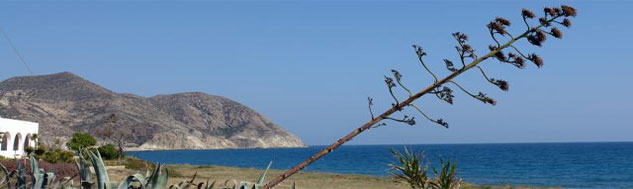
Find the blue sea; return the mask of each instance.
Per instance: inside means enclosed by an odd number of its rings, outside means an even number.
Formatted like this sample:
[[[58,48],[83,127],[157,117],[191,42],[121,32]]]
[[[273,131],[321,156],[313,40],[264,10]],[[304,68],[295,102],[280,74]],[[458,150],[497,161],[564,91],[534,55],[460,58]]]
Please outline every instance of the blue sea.
[[[436,166],[440,158],[446,159],[450,158],[456,160],[458,169],[458,176],[471,183],[495,185],[515,185],[554,186],[574,188],[633,188],[633,142],[605,142],[603,143],[522,143],[500,144],[456,144],[406,145],[411,149],[418,151],[424,151],[427,160]],[[127,154],[151,161],[172,164],[211,165],[234,166],[248,168],[257,168],[264,169],[269,161],[273,161],[272,169],[289,169],[327,146],[312,146],[307,148],[245,149],[145,151],[127,152]],[[388,164],[395,162],[389,150],[394,149],[402,150],[405,145],[347,145],[343,146],[307,167],[304,171],[363,174],[378,176],[389,176]]]

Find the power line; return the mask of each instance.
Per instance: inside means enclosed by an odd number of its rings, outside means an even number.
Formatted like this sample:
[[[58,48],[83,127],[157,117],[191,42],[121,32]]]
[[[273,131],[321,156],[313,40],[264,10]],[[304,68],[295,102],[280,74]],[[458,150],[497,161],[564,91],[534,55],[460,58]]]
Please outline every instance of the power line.
[[[4,37],[7,41],[10,46],[16,55],[16,56],[20,62],[24,65],[30,74],[33,75],[33,73],[31,69],[24,59],[23,59],[21,55],[9,37],[0,26],[0,33],[2,33]]]

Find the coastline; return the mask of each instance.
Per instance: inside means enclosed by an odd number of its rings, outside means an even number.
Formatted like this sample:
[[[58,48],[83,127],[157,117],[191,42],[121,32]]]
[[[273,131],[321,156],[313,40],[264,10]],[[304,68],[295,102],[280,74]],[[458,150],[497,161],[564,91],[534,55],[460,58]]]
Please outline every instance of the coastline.
[[[183,150],[192,151],[215,150],[224,150],[245,149],[280,149],[303,148],[307,148],[312,147],[309,145],[306,145],[302,146],[290,146],[286,147],[282,146],[278,147],[237,147],[217,148],[178,148],[166,149],[162,149],[134,148],[126,148],[123,153],[128,152],[135,152],[156,151],[185,151]]]
[[[349,144],[344,146],[401,146],[424,145],[487,145],[502,145],[506,144],[510,145],[525,144],[527,145],[532,144],[576,144],[609,143],[633,143],[633,141],[546,141],[542,142],[481,142],[459,143],[434,143],[412,144]],[[157,151],[167,151],[190,150],[196,150],[200,151],[207,150],[221,150],[244,149],[285,149],[298,148],[321,147],[326,147],[331,144],[316,144],[314,145],[295,146],[289,147],[280,146],[278,147],[237,147],[215,148],[177,148],[165,149],[143,148],[127,148],[123,151],[128,152]]]

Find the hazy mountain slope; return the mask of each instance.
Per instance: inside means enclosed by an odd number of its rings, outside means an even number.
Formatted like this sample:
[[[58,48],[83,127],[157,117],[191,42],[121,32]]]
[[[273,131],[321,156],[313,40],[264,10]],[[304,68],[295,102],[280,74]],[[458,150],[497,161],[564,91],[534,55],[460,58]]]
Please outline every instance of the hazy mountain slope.
[[[114,114],[119,117],[118,123],[133,131],[134,136],[127,145],[132,149],[200,149],[223,148],[284,147],[295,147],[304,146],[300,139],[284,130],[253,110],[227,98],[199,93],[185,93],[169,95],[162,95],[146,98],[130,94],[118,94],[68,72],[51,75],[16,77],[0,82],[0,116],[5,117],[40,122],[41,141],[51,143],[57,138],[64,140],[74,132],[94,132],[107,121],[109,115]]]

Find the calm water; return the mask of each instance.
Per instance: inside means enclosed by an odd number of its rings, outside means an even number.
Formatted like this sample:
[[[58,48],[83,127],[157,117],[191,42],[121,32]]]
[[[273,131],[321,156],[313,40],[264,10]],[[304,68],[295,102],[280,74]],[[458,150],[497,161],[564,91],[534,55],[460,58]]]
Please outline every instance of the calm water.
[[[590,188],[607,188],[622,187],[633,188],[633,142],[622,142],[618,143],[540,143],[518,144],[457,144],[435,145],[406,145],[416,150],[424,150],[429,162],[437,162],[439,157],[456,159],[458,163],[458,174],[468,182],[482,184],[496,184],[555,186]],[[217,150],[185,150],[130,152],[127,154],[156,162],[176,164],[209,165],[219,165],[252,168],[265,168],[269,161],[273,161],[273,169],[286,169],[302,161],[325,147],[323,146],[314,146],[307,148],[275,149],[239,149]],[[388,176],[388,164],[394,162],[389,150],[395,148],[401,150],[404,145],[353,145],[342,147],[307,167],[306,171],[365,174],[379,176]]]

